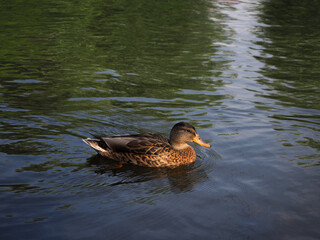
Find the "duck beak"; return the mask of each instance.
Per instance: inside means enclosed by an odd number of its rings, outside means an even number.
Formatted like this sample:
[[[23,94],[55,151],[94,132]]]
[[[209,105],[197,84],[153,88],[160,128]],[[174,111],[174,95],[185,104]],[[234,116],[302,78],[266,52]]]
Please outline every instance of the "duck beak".
[[[207,148],[211,147],[211,145],[205,142],[197,135],[193,140],[193,142],[194,142],[204,147],[209,147]]]

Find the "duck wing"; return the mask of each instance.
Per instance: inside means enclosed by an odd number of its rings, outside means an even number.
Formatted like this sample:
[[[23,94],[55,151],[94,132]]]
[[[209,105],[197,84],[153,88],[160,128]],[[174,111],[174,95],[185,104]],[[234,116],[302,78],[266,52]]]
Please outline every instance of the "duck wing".
[[[99,139],[103,141],[109,149],[111,149],[113,152],[124,153],[126,152],[139,154],[156,155],[160,153],[161,151],[170,147],[169,140],[161,135],[150,133],[145,133],[143,134],[122,135],[114,136],[100,137]]]

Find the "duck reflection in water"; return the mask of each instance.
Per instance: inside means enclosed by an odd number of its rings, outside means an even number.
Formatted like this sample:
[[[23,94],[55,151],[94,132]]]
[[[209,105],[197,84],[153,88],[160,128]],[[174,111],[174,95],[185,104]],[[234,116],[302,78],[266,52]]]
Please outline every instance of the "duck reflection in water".
[[[162,178],[167,178],[170,186],[170,191],[175,193],[186,192],[190,191],[198,184],[206,181],[209,179],[204,168],[195,163],[174,168],[162,167],[164,168],[151,168],[141,167],[129,165],[125,165],[120,168],[116,167],[117,163],[111,159],[107,159],[97,154],[87,159],[89,166],[94,167],[97,174],[112,174],[112,176],[116,176],[121,177],[122,180],[116,182],[109,185],[110,186],[115,186],[125,184],[132,184],[142,182],[146,182]]]

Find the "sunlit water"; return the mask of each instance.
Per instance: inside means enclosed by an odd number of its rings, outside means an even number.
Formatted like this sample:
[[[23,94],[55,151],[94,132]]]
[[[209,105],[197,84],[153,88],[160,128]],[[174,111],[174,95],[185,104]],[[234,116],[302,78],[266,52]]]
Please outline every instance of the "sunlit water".
[[[1,143],[0,164],[0,239],[319,239],[320,205],[319,199],[320,131],[320,4],[316,1],[211,1],[81,1],[77,3],[61,1],[26,2],[16,1],[2,2],[0,10]],[[167,136],[174,123],[182,120],[192,122],[201,136],[213,146],[210,150],[195,145],[198,157],[194,164],[176,169],[150,169],[126,165],[119,169],[110,169],[110,162],[95,156],[94,152],[80,140],[92,133],[116,134],[152,131]]]

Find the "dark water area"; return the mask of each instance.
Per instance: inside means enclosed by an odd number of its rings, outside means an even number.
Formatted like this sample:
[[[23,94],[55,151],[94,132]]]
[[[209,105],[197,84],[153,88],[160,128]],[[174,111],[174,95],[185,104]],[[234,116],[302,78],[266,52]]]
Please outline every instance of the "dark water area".
[[[320,239],[320,172],[320,1],[306,1],[265,0],[255,1],[220,0],[214,1],[98,1],[13,1],[0,2],[0,133],[0,239],[295,239]],[[92,133],[116,134],[146,132],[150,131],[168,136],[171,127],[180,120],[194,123],[201,137],[213,146],[209,149],[193,145],[197,153],[195,164],[175,169],[150,169],[126,165],[119,169],[110,169],[110,162],[96,156],[94,151],[80,140]]]

